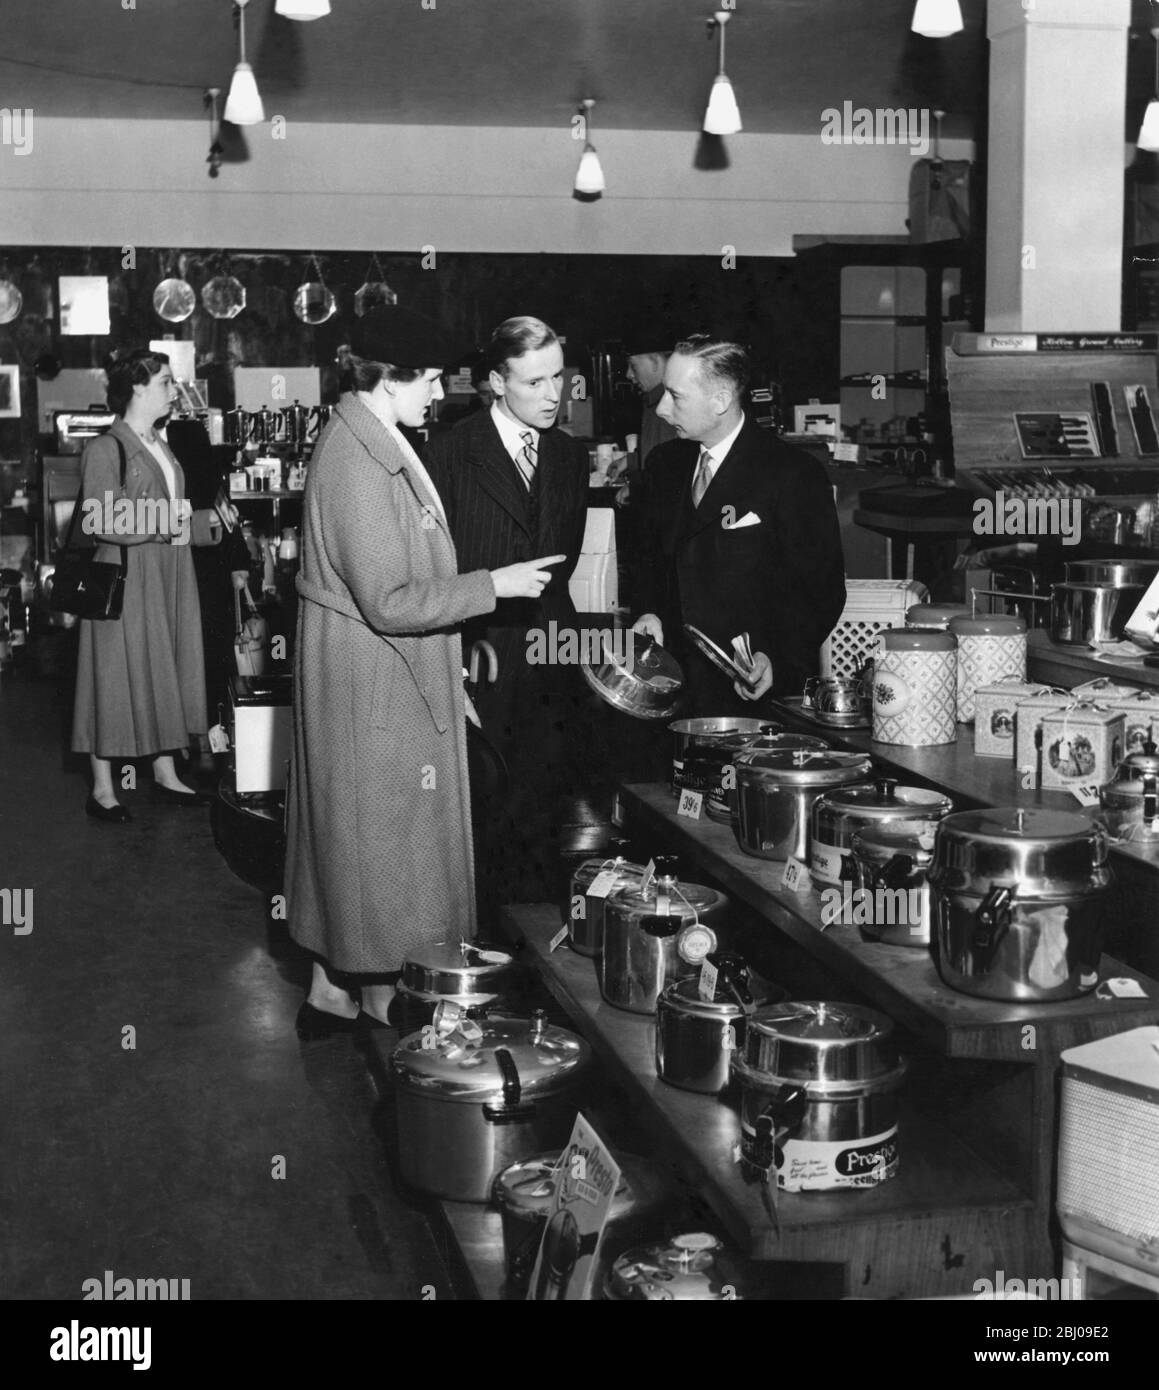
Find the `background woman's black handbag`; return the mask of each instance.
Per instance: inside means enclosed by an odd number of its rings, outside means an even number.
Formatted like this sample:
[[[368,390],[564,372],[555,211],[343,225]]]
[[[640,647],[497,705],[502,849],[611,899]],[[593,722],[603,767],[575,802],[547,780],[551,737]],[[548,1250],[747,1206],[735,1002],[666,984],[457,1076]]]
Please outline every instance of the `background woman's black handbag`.
[[[91,620],[116,620],[121,616],[127,567],[127,548],[122,546],[120,564],[96,561],[96,545],[80,548],[71,546],[84,499],[77,499],[63,546],[56,557],[49,603],[51,610]],[[127,464],[124,446],[119,439],[115,439],[119,453],[121,494],[125,493]]]

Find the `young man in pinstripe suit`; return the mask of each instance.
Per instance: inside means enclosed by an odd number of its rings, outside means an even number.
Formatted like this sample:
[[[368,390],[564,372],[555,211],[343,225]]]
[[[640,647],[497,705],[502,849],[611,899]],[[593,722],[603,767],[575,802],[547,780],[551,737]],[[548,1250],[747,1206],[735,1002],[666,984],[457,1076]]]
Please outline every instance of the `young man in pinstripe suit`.
[[[555,895],[560,802],[572,783],[564,761],[564,730],[582,682],[576,668],[534,664],[527,660],[537,632],[576,630],[579,621],[567,587],[581,548],[586,518],[589,466],[586,448],[555,426],[564,382],[564,355],[556,333],[539,319],[523,316],[506,320],[494,332],[487,353],[495,402],[431,441],[425,460],[445,507],[461,571],[564,553],[540,599],[501,600],[494,613],[466,627],[463,647],[483,638],[497,651],[498,681],[480,690],[477,704],[484,731],[507,761],[512,789],[500,816],[490,816],[489,843],[479,846],[480,911],[487,900],[525,901]]]

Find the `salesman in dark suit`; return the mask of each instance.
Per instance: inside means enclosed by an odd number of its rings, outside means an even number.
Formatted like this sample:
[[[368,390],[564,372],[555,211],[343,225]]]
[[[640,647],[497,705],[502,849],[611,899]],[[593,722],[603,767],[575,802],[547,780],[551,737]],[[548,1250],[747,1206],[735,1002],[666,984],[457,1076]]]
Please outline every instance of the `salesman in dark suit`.
[[[838,519],[825,471],[811,456],[755,425],[743,412],[751,367],[741,345],[697,334],[677,344],[667,364],[657,413],[675,427],[679,438],[655,449],[648,462],[640,507],[644,542],[635,629],[667,645],[684,667],[692,715],[753,714],[752,703],[766,694],[799,694],[808,676],[815,674],[819,647],[838,621],[845,602],[844,567]],[[691,623],[731,656],[733,637],[747,631],[756,658],[748,681],[729,681],[686,640],[682,625]]]
[[[512,787],[503,818],[492,826],[487,848],[493,861],[490,888],[518,901],[554,891],[554,878],[543,845],[552,836],[551,807],[565,788],[562,729],[579,675],[577,669],[528,662],[535,632],[549,633],[553,620],[559,637],[577,628],[577,614],[567,586],[582,547],[588,497],[589,462],[586,448],[555,426],[564,382],[564,355],[555,332],[536,317],[514,317],[498,326],[487,350],[494,403],[430,442],[425,461],[443,502],[462,571],[501,566],[525,559],[561,554],[567,558],[552,567],[553,577],[539,599],[500,600],[495,612],[469,625],[464,634],[464,650],[481,637],[491,643],[498,657],[498,682],[480,688],[476,702],[483,729],[506,759]],[[488,895],[480,865],[481,899]]]

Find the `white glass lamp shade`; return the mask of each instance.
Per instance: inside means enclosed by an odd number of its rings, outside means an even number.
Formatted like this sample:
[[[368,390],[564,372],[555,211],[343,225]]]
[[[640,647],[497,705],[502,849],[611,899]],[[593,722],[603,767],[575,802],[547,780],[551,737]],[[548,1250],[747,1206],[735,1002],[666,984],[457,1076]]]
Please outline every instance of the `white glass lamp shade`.
[[[597,154],[594,148],[587,146],[583,152],[577,171],[574,187],[575,193],[592,194],[602,193],[606,187],[605,177]]]
[[[741,118],[732,85],[727,76],[719,73],[714,80],[702,129],[707,133],[715,135],[730,135],[742,131]]]
[[[1155,152],[1159,150],[1159,99],[1153,98],[1148,104],[1136,143],[1139,149]]]
[[[948,37],[963,30],[963,20],[958,0],[917,0],[911,26],[913,32],[928,38],[939,38]]]
[[[330,0],[277,0],[274,12],[288,19],[302,21],[311,21],[328,15],[331,11]]]
[[[223,114],[224,121],[240,126],[260,124],[265,120],[264,109],[251,65],[243,62],[238,64],[234,72]]]

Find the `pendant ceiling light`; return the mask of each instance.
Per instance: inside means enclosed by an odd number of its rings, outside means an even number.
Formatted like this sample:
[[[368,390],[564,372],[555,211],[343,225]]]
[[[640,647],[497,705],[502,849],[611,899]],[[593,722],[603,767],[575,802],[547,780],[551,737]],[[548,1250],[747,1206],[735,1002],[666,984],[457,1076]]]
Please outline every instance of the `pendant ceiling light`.
[[[1137,147],[1146,151],[1155,152],[1159,151],[1159,26],[1151,30],[1155,45],[1155,85],[1152,97],[1148,104],[1137,140]]]
[[[922,36],[930,38],[944,38],[962,31],[964,24],[958,0],[917,0],[911,26],[912,31]]]
[[[593,199],[601,195],[606,187],[605,177],[596,151],[591,141],[591,110],[594,105],[594,99],[583,99],[585,143],[577,171],[574,186],[574,194],[586,196]]]
[[[310,21],[329,15],[331,11],[330,0],[277,0],[274,12],[288,19],[300,21]]]
[[[730,16],[728,11],[721,10],[716,12],[709,24],[710,37],[714,25],[719,36],[719,57],[718,72],[712,87],[703,123],[704,132],[715,135],[730,135],[742,131],[741,118],[732,85],[725,73],[725,26]]]
[[[252,69],[245,56],[245,9],[250,0],[234,0],[239,22],[239,61],[234,71],[223,115],[225,120],[239,126],[261,124],[265,119],[264,109]]]

